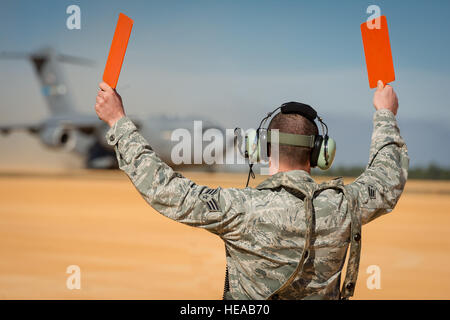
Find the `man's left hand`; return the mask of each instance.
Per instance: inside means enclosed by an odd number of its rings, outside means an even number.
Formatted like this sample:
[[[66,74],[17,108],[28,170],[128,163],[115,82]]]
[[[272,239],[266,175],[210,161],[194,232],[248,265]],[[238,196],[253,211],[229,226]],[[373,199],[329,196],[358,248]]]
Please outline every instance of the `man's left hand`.
[[[125,116],[125,114],[122,102],[121,96],[105,82],[101,82],[99,85],[100,89],[96,98],[95,110],[99,118],[107,123],[111,127],[121,118]]]

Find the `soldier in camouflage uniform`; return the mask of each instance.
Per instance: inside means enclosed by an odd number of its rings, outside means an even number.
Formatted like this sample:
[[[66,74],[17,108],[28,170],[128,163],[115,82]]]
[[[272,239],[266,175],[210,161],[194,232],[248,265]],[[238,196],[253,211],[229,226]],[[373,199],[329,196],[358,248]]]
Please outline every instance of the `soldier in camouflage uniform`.
[[[391,211],[395,206],[405,186],[409,161],[406,145],[400,134],[395,117],[398,107],[397,98],[392,88],[380,82],[374,97],[375,114],[369,162],[365,172],[352,183],[345,186],[340,178],[318,184],[311,178],[308,167],[297,170],[281,171],[269,177],[255,188],[220,188],[214,189],[198,185],[174,171],[160,159],[124,112],[120,96],[105,83],[101,83],[95,108],[99,117],[111,126],[106,136],[107,142],[115,148],[120,169],[124,171],[145,200],[156,210],[170,219],[192,226],[203,228],[218,235],[225,242],[229,275],[229,290],[226,294],[226,299],[332,299],[347,298],[353,295],[358,269],[361,244],[361,225]],[[350,245],[348,268],[344,282],[340,291],[341,271]]]

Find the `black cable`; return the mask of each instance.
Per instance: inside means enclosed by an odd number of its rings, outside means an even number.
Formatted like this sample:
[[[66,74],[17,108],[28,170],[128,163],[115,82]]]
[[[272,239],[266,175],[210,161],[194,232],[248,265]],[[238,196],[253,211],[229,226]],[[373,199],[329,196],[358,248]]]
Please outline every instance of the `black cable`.
[[[251,176],[254,180],[255,179],[255,175],[252,169],[253,165],[252,163],[249,163],[249,171],[247,180],[246,187],[248,187],[250,178]]]
[[[317,118],[320,123],[322,127],[322,134],[324,138],[324,154],[326,165],[328,166],[328,128],[327,126],[321,117],[317,116]]]
[[[257,135],[259,135],[259,131],[264,123],[278,110],[283,106],[281,106],[270,112],[268,113],[266,117],[262,119],[257,130]],[[255,179],[255,175],[252,169],[253,165],[254,164],[249,163],[249,172],[247,180],[246,187],[248,187],[250,179],[251,176],[254,180]],[[259,137],[256,138],[259,139]]]
[[[320,123],[322,127],[322,134],[324,134],[324,136],[328,136],[328,128],[326,124],[321,117],[317,116],[317,118]],[[325,130],[324,131],[324,126],[327,129]]]
[[[273,113],[274,113],[282,107],[283,106],[281,106],[277,108],[273,111],[268,113],[266,117],[262,119],[258,128],[258,130],[260,129],[265,121],[273,115]]]

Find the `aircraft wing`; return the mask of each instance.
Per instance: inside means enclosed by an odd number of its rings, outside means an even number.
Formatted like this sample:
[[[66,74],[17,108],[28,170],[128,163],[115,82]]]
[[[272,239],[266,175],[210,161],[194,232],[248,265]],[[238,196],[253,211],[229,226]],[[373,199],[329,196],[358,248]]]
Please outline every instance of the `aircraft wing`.
[[[5,125],[0,125],[0,134],[7,134],[13,131],[26,131],[34,134],[38,133],[46,128],[51,127],[56,127],[63,128],[69,130],[91,131],[102,128],[107,128],[107,124],[102,121],[95,115],[73,114],[69,114],[64,116],[57,116],[51,117],[47,119],[40,123],[19,124]],[[140,124],[140,120],[130,117],[139,129]]]
[[[107,124],[101,120],[95,115],[68,115],[64,117],[54,117],[45,122],[48,124],[53,124],[66,128],[64,129],[84,130],[104,128],[108,129],[109,128]],[[141,121],[133,116],[127,116],[136,124],[137,128],[140,128],[140,123]]]
[[[39,132],[41,128],[41,124],[15,124],[11,125],[0,125],[0,133],[3,134],[8,134],[13,131],[26,131],[30,133],[37,133]]]
[[[91,115],[86,115],[71,114],[67,115],[61,116],[56,116],[45,119],[39,123],[20,123],[8,125],[6,124],[0,124],[0,134],[8,134],[14,131],[25,131],[33,134],[37,134],[41,131],[47,128],[59,128],[68,130],[72,130],[91,131],[96,129],[102,127],[103,123],[97,116]]]

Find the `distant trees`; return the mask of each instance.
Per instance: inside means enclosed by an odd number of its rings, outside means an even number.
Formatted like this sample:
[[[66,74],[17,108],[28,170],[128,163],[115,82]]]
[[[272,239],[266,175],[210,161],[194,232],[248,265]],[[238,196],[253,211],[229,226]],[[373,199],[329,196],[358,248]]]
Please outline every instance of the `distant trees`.
[[[443,180],[450,180],[450,168],[441,167],[431,162],[427,167],[414,167],[409,169],[408,178],[411,179],[420,179]],[[317,169],[312,169],[312,175],[317,176],[337,176],[356,177],[360,175],[365,169],[365,167],[359,166],[341,166],[324,171]]]

